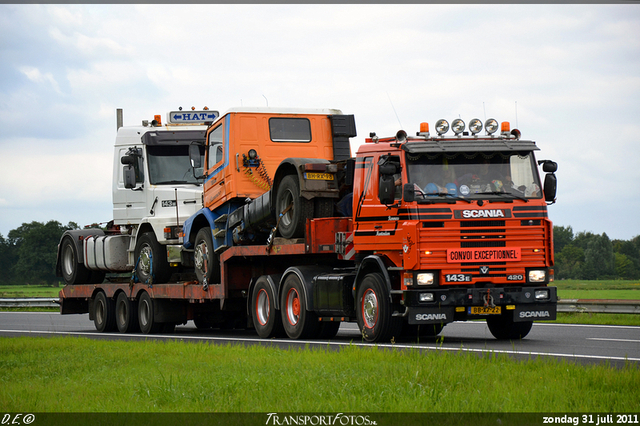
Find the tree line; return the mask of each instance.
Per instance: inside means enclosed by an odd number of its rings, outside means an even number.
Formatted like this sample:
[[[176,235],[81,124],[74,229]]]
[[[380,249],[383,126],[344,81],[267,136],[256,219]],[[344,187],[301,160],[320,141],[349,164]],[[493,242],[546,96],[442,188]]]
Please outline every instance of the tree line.
[[[612,240],[604,233],[599,235],[588,232],[580,232],[575,235],[571,227],[553,226],[555,265],[554,270],[556,279],[640,279],[640,235],[628,240]]]
[[[605,233],[599,235],[588,232],[574,233],[571,227],[554,226],[555,279],[640,279],[640,235],[628,240],[611,240]],[[55,275],[55,269],[58,244],[63,233],[67,230],[80,229],[74,221],[64,225],[54,220],[45,223],[35,222],[24,223],[19,227],[10,231],[6,238],[0,233],[0,285],[15,285],[34,284],[57,285],[62,280]]]

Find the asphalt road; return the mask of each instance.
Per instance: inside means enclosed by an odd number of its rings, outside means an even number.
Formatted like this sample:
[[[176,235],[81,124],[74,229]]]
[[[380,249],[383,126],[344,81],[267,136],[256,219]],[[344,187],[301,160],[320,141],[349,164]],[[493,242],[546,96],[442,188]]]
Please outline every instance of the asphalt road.
[[[607,363],[621,367],[628,362],[640,365],[640,327],[627,326],[572,325],[535,323],[527,338],[519,341],[499,341],[494,339],[483,321],[448,324],[437,339],[433,338],[418,342],[408,340],[389,344],[376,344],[382,348],[415,348],[423,350],[454,351],[465,351],[480,354],[493,353],[504,353],[519,359],[542,357],[560,358],[579,363]],[[91,338],[136,340],[141,339],[177,339],[187,341],[203,341],[213,343],[269,344],[281,347],[312,346],[339,348],[346,345],[372,346],[363,342],[355,323],[343,323],[337,336],[329,342],[316,340],[298,341],[287,339],[260,339],[253,330],[198,330],[192,322],[176,327],[175,333],[154,335],[107,333],[98,333],[87,315],[62,315],[55,313],[0,312],[0,336],[83,336]]]

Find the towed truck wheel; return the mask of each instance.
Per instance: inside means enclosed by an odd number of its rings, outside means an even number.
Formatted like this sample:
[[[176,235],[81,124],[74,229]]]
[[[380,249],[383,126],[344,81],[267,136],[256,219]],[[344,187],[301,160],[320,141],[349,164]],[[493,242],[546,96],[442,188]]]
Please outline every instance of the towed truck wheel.
[[[211,228],[209,227],[204,227],[199,230],[196,236],[194,247],[194,255],[195,271],[197,279],[200,283],[217,284],[220,282],[220,267],[218,257],[215,253],[213,243]]]
[[[392,338],[399,338],[402,327],[402,323],[400,319],[392,316],[393,312],[393,307],[389,299],[389,294],[385,285],[383,276],[379,273],[369,273],[363,280],[358,289],[357,304],[357,321],[364,340],[370,342],[377,342],[388,341]]]
[[[275,309],[274,305],[275,299],[275,295],[266,277],[261,276],[256,282],[252,295],[251,306],[253,323],[257,333],[261,338],[284,337],[284,330],[280,312]]]
[[[534,321],[514,322],[512,316],[508,315],[501,315],[499,316],[487,318],[487,325],[491,333],[496,339],[503,340],[518,340],[527,336],[531,329]]]
[[[138,238],[135,249],[136,269],[136,273],[140,282],[146,284],[165,283],[169,280],[171,273],[167,259],[166,248],[159,243],[153,232],[146,232]]]
[[[76,245],[71,238],[65,237],[61,245],[61,270],[64,281],[68,284],[74,284],[87,283],[91,272],[80,263]]]
[[[284,238],[296,238],[304,236],[306,220],[314,217],[314,202],[305,198],[300,196],[300,187],[297,176],[293,175],[287,175],[282,180],[278,188],[275,205],[277,215],[283,214],[281,218],[277,217],[280,221],[278,228],[280,235]]]
[[[290,274],[286,279],[283,286],[280,304],[281,308],[282,322],[286,333],[290,338],[295,339],[312,338],[317,337],[320,325],[317,316],[314,312],[307,311],[306,306],[306,299],[303,286],[298,276],[294,274]]]

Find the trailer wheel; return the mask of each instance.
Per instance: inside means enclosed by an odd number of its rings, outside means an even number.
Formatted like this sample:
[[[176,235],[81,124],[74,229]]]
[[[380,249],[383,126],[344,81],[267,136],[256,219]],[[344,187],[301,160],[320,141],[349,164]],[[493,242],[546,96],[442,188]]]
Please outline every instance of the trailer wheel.
[[[370,273],[363,278],[358,290],[356,311],[358,324],[364,340],[370,342],[376,342],[387,341],[391,339],[400,337],[400,333],[402,328],[402,323],[400,319],[392,316],[393,311],[393,307],[389,299],[389,295],[385,285],[383,276],[379,273]]]
[[[282,321],[286,334],[293,339],[299,339],[317,337],[320,324],[315,313],[306,310],[306,299],[303,286],[298,276],[294,274],[290,274],[284,282],[281,297],[281,309]]]
[[[296,175],[287,175],[282,180],[278,188],[275,205],[277,217],[281,214],[293,203],[292,208],[282,215],[278,228],[280,235],[284,238],[292,238],[303,237],[307,219],[313,218],[314,210],[314,205],[313,201],[300,196],[300,186]]]
[[[61,270],[64,281],[68,284],[81,284],[88,283],[91,272],[83,264],[79,262],[79,257],[76,244],[71,237],[65,237],[62,242],[61,247]]]
[[[96,294],[93,304],[93,312],[94,324],[97,331],[102,332],[110,332],[116,330],[115,305],[113,300],[107,297],[103,291],[101,291]]]
[[[120,292],[116,300],[115,309],[116,324],[120,333],[130,333],[139,331],[138,312],[138,308],[137,304],[129,299],[125,293]]]
[[[268,282],[266,277],[262,276],[257,279],[252,295],[251,306],[252,318],[255,330],[261,338],[265,338],[280,337],[284,336],[284,329],[280,312],[274,308],[275,296],[271,287]]]
[[[195,271],[197,279],[200,283],[204,283],[206,277],[206,284],[216,284],[220,282],[220,267],[218,257],[215,253],[213,243],[211,228],[209,227],[204,227],[199,230],[196,236],[194,247],[194,253]]]
[[[508,316],[498,316],[487,318],[486,322],[491,333],[497,340],[517,340],[525,338],[531,330],[534,321],[514,322],[512,317]]]
[[[147,292],[143,292],[140,297],[138,304],[138,313],[140,330],[145,334],[153,334],[157,333],[162,329],[163,325],[155,320],[154,301]]]
[[[167,258],[165,247],[158,243],[156,236],[153,232],[145,232],[138,238],[135,249],[136,273],[140,282],[147,284],[166,283],[169,279],[171,274]]]

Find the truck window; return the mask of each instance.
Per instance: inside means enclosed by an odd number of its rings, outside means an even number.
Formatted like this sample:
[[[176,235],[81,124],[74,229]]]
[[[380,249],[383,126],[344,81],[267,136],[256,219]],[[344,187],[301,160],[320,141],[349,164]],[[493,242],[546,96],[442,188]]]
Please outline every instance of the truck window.
[[[147,147],[149,171],[149,177],[150,183],[156,185],[181,183],[188,184],[197,184],[198,182],[194,176],[189,157],[189,145],[151,145]],[[204,162],[204,147],[201,148],[201,157]]]
[[[438,197],[457,196],[468,198],[475,198],[500,197],[502,193],[520,197],[533,198],[540,198],[542,195],[534,157],[530,152],[521,153],[503,152],[463,152],[446,154],[438,153],[407,153],[407,170],[409,182],[413,182],[420,187],[426,198]]]
[[[208,168],[210,168],[219,162],[223,159],[223,144],[222,146],[223,138],[222,125],[220,125],[209,134],[208,148],[209,146],[208,157]]]
[[[307,143],[311,141],[311,129],[309,119],[305,118],[270,118],[269,123],[270,137],[273,142],[288,142]]]

